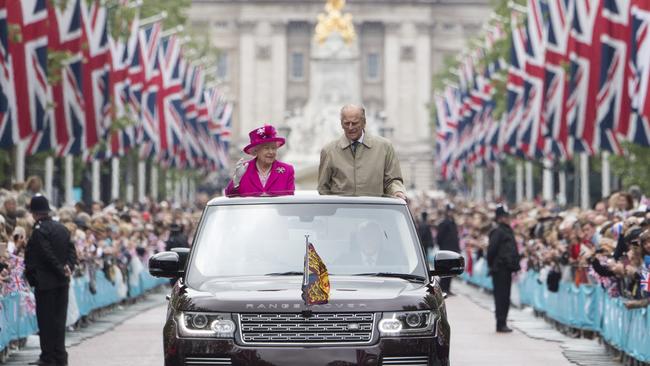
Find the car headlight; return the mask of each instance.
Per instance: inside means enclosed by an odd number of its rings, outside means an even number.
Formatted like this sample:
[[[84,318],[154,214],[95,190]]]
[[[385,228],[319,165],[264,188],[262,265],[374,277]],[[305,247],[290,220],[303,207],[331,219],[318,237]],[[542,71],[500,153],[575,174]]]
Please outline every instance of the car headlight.
[[[434,334],[435,316],[431,311],[426,310],[424,311],[417,311],[399,312],[383,313],[382,318],[379,323],[380,336],[392,336],[390,337],[405,335],[417,335]]]
[[[199,337],[222,338],[233,338],[236,327],[231,314],[223,313],[184,312],[181,312],[177,318],[179,334],[183,337]]]

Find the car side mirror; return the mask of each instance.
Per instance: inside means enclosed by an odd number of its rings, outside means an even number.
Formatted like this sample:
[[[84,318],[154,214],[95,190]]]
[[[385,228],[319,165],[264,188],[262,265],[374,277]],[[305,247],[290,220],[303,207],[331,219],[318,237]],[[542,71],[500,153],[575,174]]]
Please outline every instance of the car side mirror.
[[[451,251],[440,251],[435,254],[433,266],[435,268],[429,272],[430,276],[438,276],[442,278],[451,277],[462,274],[464,272],[465,262],[463,257],[458,253]]]
[[[190,251],[190,248],[179,247],[171,249],[171,251],[178,254],[179,258],[179,272],[181,276],[185,274],[185,270]]]
[[[151,275],[155,277],[172,278],[178,278],[181,276],[180,257],[179,253],[171,251],[167,252],[161,252],[156,254],[149,259],[149,271]]]

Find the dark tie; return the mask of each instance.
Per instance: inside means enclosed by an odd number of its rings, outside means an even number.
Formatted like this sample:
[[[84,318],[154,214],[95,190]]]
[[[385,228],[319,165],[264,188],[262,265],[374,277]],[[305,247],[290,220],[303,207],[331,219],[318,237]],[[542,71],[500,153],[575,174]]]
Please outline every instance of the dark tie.
[[[351,147],[351,148],[353,155],[356,155],[356,152],[357,148],[360,143],[360,142],[355,140],[355,141],[352,142]]]

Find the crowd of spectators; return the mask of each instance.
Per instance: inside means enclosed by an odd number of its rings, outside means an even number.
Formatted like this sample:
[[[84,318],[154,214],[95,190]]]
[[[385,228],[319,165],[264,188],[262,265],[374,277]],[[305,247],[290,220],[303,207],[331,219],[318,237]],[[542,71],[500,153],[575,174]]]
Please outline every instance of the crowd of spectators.
[[[140,272],[143,271],[149,257],[157,252],[180,246],[190,246],[189,242],[201,212],[199,208],[207,201],[207,197],[201,197],[195,206],[173,206],[166,202],[148,202],[143,204],[129,205],[119,200],[110,203],[94,202],[89,207],[80,202],[71,207],[63,207],[52,211],[51,216],[65,225],[71,233],[71,238],[76,247],[79,264],[73,274],[74,278],[87,276],[90,293],[96,292],[95,281],[98,270],[103,271],[107,279],[115,285],[120,295],[126,295],[130,285],[137,286]],[[16,184],[10,189],[0,189],[0,297],[15,292],[29,292],[30,288],[23,274],[24,268],[24,252],[34,225],[34,221],[27,208],[32,196],[42,193],[42,180],[35,176],[29,178],[26,184]],[[23,304],[31,308],[33,303]]]
[[[591,209],[565,208],[539,201],[522,203],[511,209],[513,214],[511,224],[514,230],[521,260],[522,273],[532,269],[539,274],[538,281],[545,284],[550,292],[558,291],[560,281],[567,281],[579,286],[585,284],[596,284],[602,286],[611,297],[623,297],[628,309],[648,306],[650,298],[648,284],[650,265],[650,200],[642,194],[638,188],[633,187],[627,191],[617,192],[597,202]],[[458,229],[461,250],[465,257],[470,274],[475,265],[485,265],[485,257],[490,233],[495,226],[493,213],[497,203],[478,203],[459,198],[429,198],[422,196],[411,201],[411,209],[418,218],[426,218],[426,223],[419,219],[418,226],[428,225],[433,232],[432,237],[436,239],[436,231],[450,210]]]

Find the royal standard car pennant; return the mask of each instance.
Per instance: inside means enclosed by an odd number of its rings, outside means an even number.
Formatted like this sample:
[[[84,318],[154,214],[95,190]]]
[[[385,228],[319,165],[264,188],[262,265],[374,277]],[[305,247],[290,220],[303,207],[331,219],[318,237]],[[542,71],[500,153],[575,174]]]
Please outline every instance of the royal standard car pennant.
[[[330,286],[327,268],[316,251],[312,243],[309,242],[308,236],[306,236],[306,250],[304,262],[304,266],[302,292],[302,297],[306,305],[319,305],[328,303],[330,294]]]

